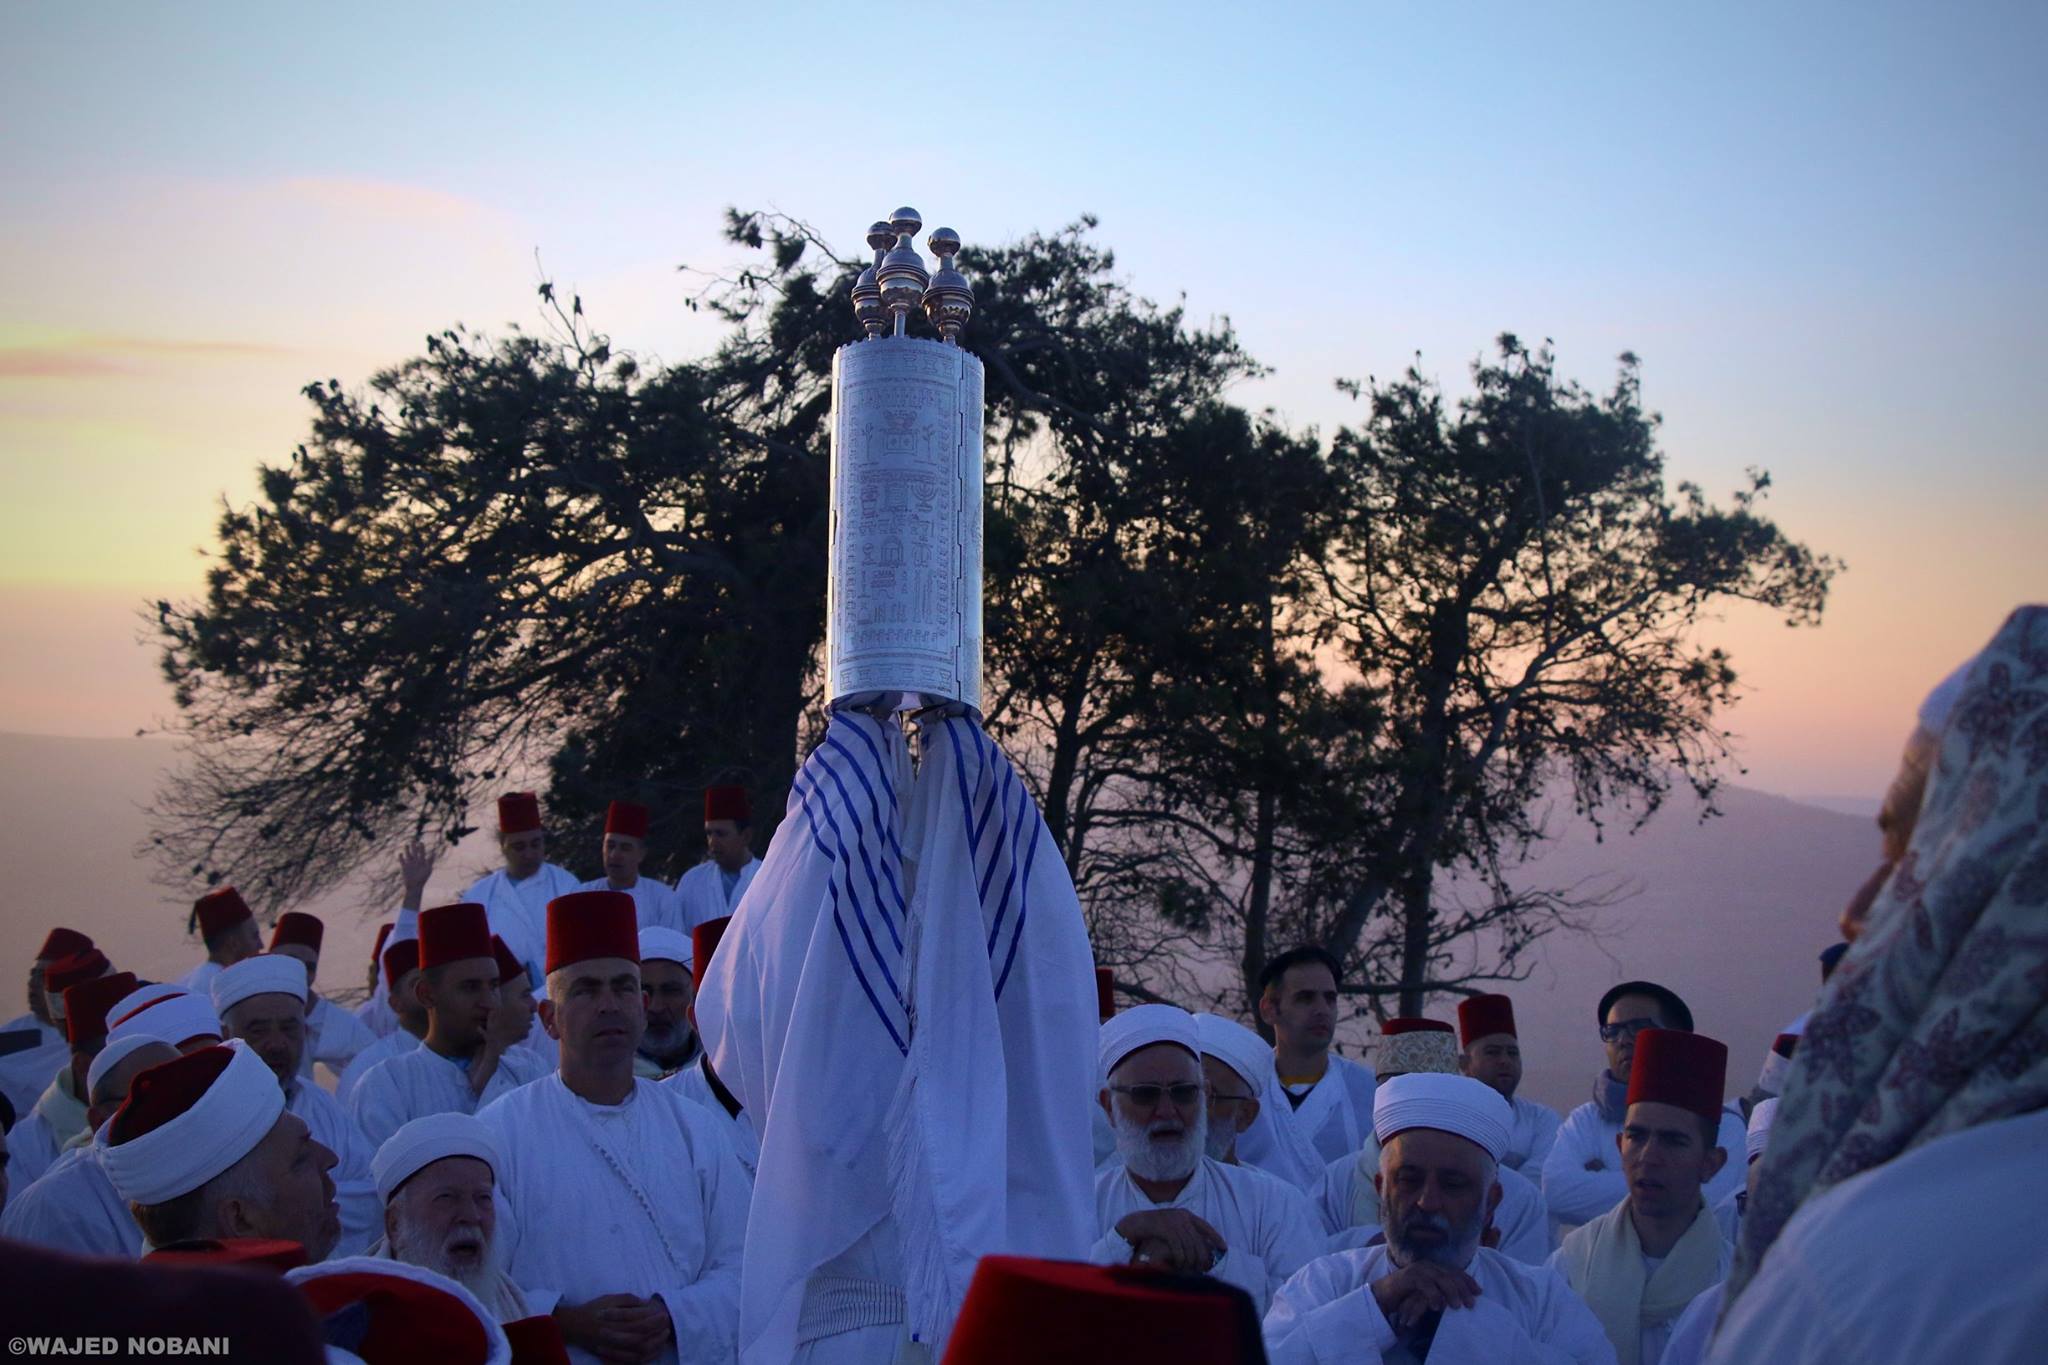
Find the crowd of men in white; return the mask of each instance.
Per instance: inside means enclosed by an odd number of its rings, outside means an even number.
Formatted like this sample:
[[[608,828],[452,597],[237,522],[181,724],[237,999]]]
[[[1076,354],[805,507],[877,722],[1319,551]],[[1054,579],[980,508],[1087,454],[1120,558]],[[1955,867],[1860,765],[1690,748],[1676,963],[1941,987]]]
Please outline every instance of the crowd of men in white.
[[[1975,696],[1960,676],[1922,712],[1918,782],[1905,817],[1888,805],[1886,867],[1852,901],[1844,932],[1862,940],[1810,1033],[1806,1017],[1785,1026],[1753,1085],[1729,1100],[1727,1049],[1696,1030],[1688,1004],[1664,985],[1624,980],[1590,1003],[1587,1041],[1602,1048],[1590,1097],[1564,1116],[1519,1094],[1523,1041],[1502,994],[1466,998],[1455,1019],[1381,1022],[1370,1067],[1338,1054],[1340,966],[1319,947],[1277,955],[1266,967],[1256,1006],[1272,1042],[1237,1019],[1142,1003],[1119,1013],[1099,973],[1099,1108],[1071,1121],[1093,1124],[1097,1239],[1089,1261],[1125,1278],[1069,1283],[1075,1269],[1001,1267],[1020,1307],[995,1341],[985,1329],[947,1360],[1076,1359],[1033,1343],[1038,1324],[1112,1295],[1117,1331],[1142,1330],[1159,1360],[1694,1362],[2022,1359],[2048,1329],[2048,1258],[2023,1255],[2032,1220],[2001,1209],[2041,1207],[2048,999],[2048,856],[2041,842],[2047,758],[1940,748],[1949,712]],[[750,1113],[719,1079],[695,1034],[694,994],[754,866],[743,793],[716,788],[706,800],[710,858],[673,890],[638,876],[647,812],[615,803],[603,845],[607,877],[581,885],[546,860],[540,810],[528,793],[500,802],[504,865],[456,903],[421,909],[429,861],[416,849],[403,862],[406,904],[379,940],[371,999],[351,1013],[316,992],[323,926],[302,913],[279,919],[266,947],[251,913],[230,888],[194,908],[208,960],[178,984],[142,984],[82,934],[58,928],[43,943],[29,980],[29,1013],[0,1029],[8,1163],[0,1169],[0,1238],[81,1256],[288,1268],[287,1280],[325,1316],[359,1305],[368,1324],[345,1343],[327,1340],[328,1359],[731,1361],[739,1352],[743,1259],[761,1144]],[[1901,1037],[1856,1116],[1829,1109],[1829,1123],[1873,1123],[1895,1093],[1949,1070],[1950,1121],[1915,1121],[1894,1151],[1774,1218],[1771,1260],[1741,1263],[1746,1219],[1794,1063],[1823,1045],[1843,1075],[1887,1027]],[[804,1306],[831,1324],[801,1334],[804,1362],[922,1359],[824,1285]],[[1919,1210],[1973,1215],[1960,1247],[1931,1264],[1925,1236],[1896,1221]],[[1929,823],[1949,822],[1942,857],[1906,855],[1929,775],[1957,784],[1971,800],[1926,798]],[[2023,613],[2011,652],[2048,696],[2048,612]],[[1990,1009],[2031,1022],[2008,1038],[1959,1042],[1956,1021]],[[1871,907],[1911,895],[1913,930],[1865,934]],[[2015,707],[2016,673],[1996,682],[2007,724],[2030,718],[2047,735],[2048,707]],[[2010,898],[2037,916],[2031,936],[1992,925]],[[1989,839],[2004,871],[1989,888],[1982,856]],[[1823,985],[1851,943],[1821,955]],[[1840,997],[1871,990],[1866,1018]],[[1973,879],[1945,900],[1941,877]]]

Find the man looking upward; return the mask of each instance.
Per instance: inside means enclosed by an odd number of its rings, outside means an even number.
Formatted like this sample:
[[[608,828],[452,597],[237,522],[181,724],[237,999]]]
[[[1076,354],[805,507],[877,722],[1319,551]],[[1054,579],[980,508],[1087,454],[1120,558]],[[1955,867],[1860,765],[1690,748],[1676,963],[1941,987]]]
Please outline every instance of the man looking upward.
[[[1304,946],[1279,954],[1268,963],[1260,978],[1258,1012],[1275,1036],[1274,1065],[1261,1094],[1259,1116],[1238,1139],[1239,1160],[1275,1173],[1309,1195],[1318,1190],[1328,1163],[1358,1151],[1372,1130],[1373,1070],[1330,1052],[1338,1013],[1340,969],[1334,957],[1320,947]]]

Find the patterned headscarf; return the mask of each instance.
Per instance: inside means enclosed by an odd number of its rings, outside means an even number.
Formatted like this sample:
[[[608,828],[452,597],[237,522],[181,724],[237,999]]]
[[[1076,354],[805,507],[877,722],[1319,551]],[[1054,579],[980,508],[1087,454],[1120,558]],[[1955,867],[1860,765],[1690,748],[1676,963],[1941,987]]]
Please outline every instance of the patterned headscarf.
[[[2048,606],[2016,610],[1976,661],[1948,719],[1911,843],[1870,911],[1867,929],[1852,946],[1822,994],[1793,1061],[1755,1194],[1748,1202],[1726,1300],[1734,1303],[1797,1208],[1821,1191],[1947,1134],[2048,1106]]]

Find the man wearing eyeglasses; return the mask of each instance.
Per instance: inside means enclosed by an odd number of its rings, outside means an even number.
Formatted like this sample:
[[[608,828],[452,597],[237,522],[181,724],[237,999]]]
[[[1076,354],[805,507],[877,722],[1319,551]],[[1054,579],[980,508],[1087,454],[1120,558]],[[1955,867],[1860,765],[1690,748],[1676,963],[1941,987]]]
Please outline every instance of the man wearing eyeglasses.
[[[1694,1019],[1686,1003],[1670,989],[1648,981],[1628,981],[1608,989],[1598,1005],[1597,1020],[1607,1065],[1594,1077],[1592,1098],[1568,1114],[1542,1167],[1542,1186],[1551,1217],[1562,1234],[1609,1212],[1628,1195],[1627,1183],[1619,1163],[1617,1143],[1626,1113],[1628,1083],[1638,1034],[1651,1027],[1693,1032]],[[1726,1150],[1742,1150],[1746,1128],[1739,1114],[1725,1109],[1721,1116],[1719,1145]],[[1741,1170],[1724,1167],[1707,1185],[1705,1195],[1710,1205],[1732,1194],[1741,1185]]]
[[[1113,1018],[1102,1025],[1098,1055],[1106,1082],[1099,1099],[1112,1124],[1120,1160],[1105,1166],[1096,1179],[1099,1238],[1090,1255],[1097,1264],[1142,1264],[1185,1273],[1213,1275],[1247,1290],[1262,1314],[1279,1286],[1322,1249],[1303,1196],[1275,1177],[1205,1155],[1210,1112],[1196,1018],[1172,1005],[1142,1005]]]

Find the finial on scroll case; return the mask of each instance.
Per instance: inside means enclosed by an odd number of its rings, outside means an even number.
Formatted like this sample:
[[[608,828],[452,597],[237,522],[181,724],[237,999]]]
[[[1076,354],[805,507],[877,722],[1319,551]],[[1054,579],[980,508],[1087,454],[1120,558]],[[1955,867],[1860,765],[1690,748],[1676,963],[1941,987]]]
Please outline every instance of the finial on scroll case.
[[[896,235],[887,222],[878,220],[870,226],[866,240],[873,253],[873,262],[863,269],[852,291],[852,300],[857,319],[870,339],[880,337],[888,329],[888,316],[882,300],[882,293],[878,280],[878,271],[886,252],[896,242]]]
[[[882,302],[893,323],[893,336],[905,335],[909,315],[919,308],[929,277],[924,261],[910,242],[923,225],[915,208],[902,207],[893,212],[888,226],[897,236],[896,244],[884,256],[877,268],[877,280],[882,292]]]
[[[955,266],[954,259],[961,248],[961,240],[957,232],[949,228],[939,228],[928,235],[927,243],[940,263],[922,297],[923,308],[927,317],[945,343],[958,346],[960,334],[972,316],[974,299],[968,280]]]

